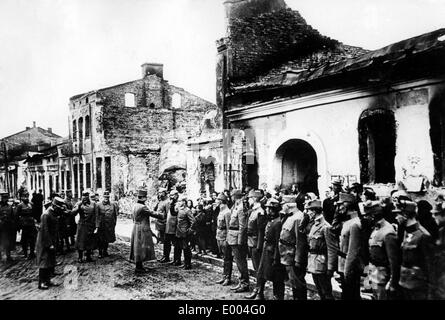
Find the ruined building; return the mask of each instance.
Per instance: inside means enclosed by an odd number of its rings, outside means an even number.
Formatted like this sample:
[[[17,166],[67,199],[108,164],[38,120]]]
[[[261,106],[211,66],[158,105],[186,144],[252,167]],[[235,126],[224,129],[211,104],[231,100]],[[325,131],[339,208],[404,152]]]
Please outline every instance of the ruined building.
[[[298,182],[306,192],[313,191],[323,197],[334,177],[342,178],[346,185],[356,181],[372,186],[382,195],[389,193],[397,181],[403,181],[409,190],[422,198],[445,184],[445,28],[392,44],[379,50],[371,51],[348,45],[322,35],[305,21],[299,13],[288,8],[283,0],[225,0],[227,36],[217,42],[218,51],[217,72],[217,105],[224,112],[223,128],[243,131],[242,137],[233,137],[228,150],[224,153],[222,178],[226,187],[262,186],[271,190],[276,187],[287,187]]]
[[[69,101],[70,114],[69,118],[71,146],[62,184],[63,189],[72,188],[75,196],[79,196],[83,188],[100,191],[109,190],[117,196],[144,186],[153,194],[160,183],[170,186],[184,181],[186,173],[186,151],[185,140],[199,134],[201,120],[209,111],[217,109],[215,105],[184,90],[169,84],[163,77],[163,64],[145,63],[142,67],[142,78],[137,80],[73,96]]]
[[[43,191],[48,190],[45,186],[45,181],[48,181],[48,176],[43,167],[33,168],[36,170],[29,170],[26,160],[30,155],[37,154],[40,150],[52,147],[62,143],[63,138],[53,132],[51,128],[44,129],[37,126],[33,121],[33,126],[24,128],[26,129],[1,139],[0,144],[0,191],[5,192],[9,192],[11,196],[16,196],[18,191],[21,186],[25,187],[30,191],[36,191],[41,188]]]

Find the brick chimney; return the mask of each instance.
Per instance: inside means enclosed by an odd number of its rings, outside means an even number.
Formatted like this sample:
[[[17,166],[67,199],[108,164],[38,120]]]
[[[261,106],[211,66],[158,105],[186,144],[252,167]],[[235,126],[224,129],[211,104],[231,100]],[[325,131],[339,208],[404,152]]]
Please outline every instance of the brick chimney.
[[[163,79],[163,64],[157,63],[145,63],[141,65],[142,71],[142,78],[144,78],[150,75],[155,75]]]
[[[33,121],[33,128],[37,127],[36,126],[36,121]]]
[[[52,133],[52,128],[50,127],[48,127],[47,131],[51,133]]]

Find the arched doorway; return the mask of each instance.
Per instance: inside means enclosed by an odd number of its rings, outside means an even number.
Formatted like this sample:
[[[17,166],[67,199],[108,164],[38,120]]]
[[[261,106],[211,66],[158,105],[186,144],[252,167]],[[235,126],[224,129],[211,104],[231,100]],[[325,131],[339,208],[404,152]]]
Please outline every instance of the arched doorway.
[[[361,115],[358,126],[359,138],[359,151],[360,167],[361,183],[395,183],[395,167],[394,162],[396,151],[396,127],[394,115],[392,111],[384,109],[375,109],[373,110],[367,110]]]
[[[317,155],[313,147],[309,143],[304,140],[298,139],[291,139],[282,144],[277,150],[276,153],[277,158],[281,160],[281,188],[290,188],[292,184],[299,184],[302,191],[305,192],[313,192],[319,195],[318,186]]]

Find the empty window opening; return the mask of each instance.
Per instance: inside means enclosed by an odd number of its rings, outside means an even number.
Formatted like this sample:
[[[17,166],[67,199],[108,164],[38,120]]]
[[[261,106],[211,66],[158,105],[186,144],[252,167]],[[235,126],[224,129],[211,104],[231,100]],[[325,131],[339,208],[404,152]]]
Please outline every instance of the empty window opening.
[[[172,108],[178,109],[181,108],[181,95],[177,93],[174,93],[172,96]]]
[[[126,93],[125,96],[125,107],[135,107],[135,94],[131,93]]]
[[[441,94],[439,94],[432,98],[429,106],[430,128],[430,136],[433,154],[434,168],[434,173],[433,186],[445,186],[445,92]]]
[[[390,110],[377,109],[375,110],[368,110],[364,112],[360,118],[358,127],[359,135],[359,146],[360,174],[362,183],[395,183],[395,169],[394,162],[396,150],[396,127],[394,115]]]

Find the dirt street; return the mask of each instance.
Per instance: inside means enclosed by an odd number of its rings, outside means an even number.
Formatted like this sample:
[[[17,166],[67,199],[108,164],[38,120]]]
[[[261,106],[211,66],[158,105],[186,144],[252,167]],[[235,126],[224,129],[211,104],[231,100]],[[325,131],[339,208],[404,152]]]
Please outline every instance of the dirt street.
[[[96,262],[77,264],[77,254],[73,252],[56,258],[61,264],[56,267],[56,272],[62,274],[53,278],[53,282],[60,285],[45,291],[37,289],[37,280],[38,270],[34,261],[25,260],[20,254],[22,249],[18,249],[13,255],[15,262],[7,263],[3,259],[0,263],[0,300],[7,299],[36,299],[40,300],[57,299],[91,300],[96,299],[167,299],[218,300],[231,299],[235,300],[242,299],[245,294],[235,294],[228,288],[213,283],[220,278],[222,269],[209,264],[193,260],[193,270],[184,270],[178,267],[166,266],[155,261],[143,264],[151,270],[143,275],[134,275],[134,264],[128,261],[129,253],[129,243],[119,240],[109,248],[110,257],[102,259],[94,258]],[[267,289],[266,298],[271,299],[271,289]],[[237,274],[235,264],[233,273]],[[288,291],[286,299],[290,299]]]

